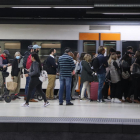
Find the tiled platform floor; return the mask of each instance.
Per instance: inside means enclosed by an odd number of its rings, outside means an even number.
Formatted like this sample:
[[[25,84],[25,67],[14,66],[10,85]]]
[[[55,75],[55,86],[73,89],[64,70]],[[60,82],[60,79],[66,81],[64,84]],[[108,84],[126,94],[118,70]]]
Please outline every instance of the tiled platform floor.
[[[85,101],[81,101],[77,100],[73,101],[74,105],[75,106],[66,106],[64,101],[64,105],[63,106],[59,106],[59,104],[58,100],[50,101],[50,106],[49,106],[45,108],[43,106],[43,101],[36,103],[30,103],[30,107],[28,108],[21,107],[21,106],[24,102],[22,96],[20,100],[18,99],[10,103],[6,103],[3,101],[0,102],[0,118],[1,116],[14,117],[78,117],[85,118],[83,117],[90,118],[123,118],[140,119],[140,104],[128,103],[101,103]]]

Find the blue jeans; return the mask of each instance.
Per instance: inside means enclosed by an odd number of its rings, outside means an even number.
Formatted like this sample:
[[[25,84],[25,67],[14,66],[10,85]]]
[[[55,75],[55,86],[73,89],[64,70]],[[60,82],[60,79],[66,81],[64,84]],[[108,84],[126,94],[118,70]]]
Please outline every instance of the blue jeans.
[[[66,103],[70,103],[70,100],[71,96],[70,98],[71,94],[71,85],[72,77],[66,77],[60,76],[60,80],[59,78],[60,82],[60,86],[59,95],[59,103],[63,103],[63,96],[64,90],[64,86],[66,86]]]
[[[32,77],[26,77],[26,81],[25,90],[25,96],[27,97],[29,85],[31,78]],[[35,98],[34,97],[34,96],[36,89],[34,88],[33,92],[32,90],[31,99]]]
[[[105,73],[101,74],[98,74],[98,76],[97,74],[99,83],[98,92],[98,99],[99,101],[102,100],[102,91],[105,79]]]

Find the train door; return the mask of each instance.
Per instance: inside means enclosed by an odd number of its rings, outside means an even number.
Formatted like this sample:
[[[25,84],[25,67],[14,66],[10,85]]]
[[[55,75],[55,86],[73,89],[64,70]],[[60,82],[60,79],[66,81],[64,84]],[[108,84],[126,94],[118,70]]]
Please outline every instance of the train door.
[[[106,50],[105,55],[105,56],[110,54],[109,53],[110,48],[114,48],[115,50],[123,52],[122,51],[122,45],[120,33],[100,33],[100,46],[104,46]]]

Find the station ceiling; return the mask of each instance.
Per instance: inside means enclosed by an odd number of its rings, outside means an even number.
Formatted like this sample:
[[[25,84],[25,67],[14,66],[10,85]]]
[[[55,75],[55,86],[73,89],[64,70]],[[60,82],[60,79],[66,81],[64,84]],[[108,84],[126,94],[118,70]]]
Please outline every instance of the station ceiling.
[[[0,0],[0,24],[16,24],[14,23],[23,24],[75,24],[94,24],[136,24],[140,25],[140,0],[12,0]]]

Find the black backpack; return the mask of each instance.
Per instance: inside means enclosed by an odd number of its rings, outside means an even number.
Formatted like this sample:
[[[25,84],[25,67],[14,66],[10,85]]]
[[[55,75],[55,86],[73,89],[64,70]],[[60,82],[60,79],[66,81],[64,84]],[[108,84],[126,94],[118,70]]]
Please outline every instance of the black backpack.
[[[43,63],[43,70],[47,71],[48,69],[47,63],[47,59],[45,59]]]
[[[23,67],[26,68],[26,66],[27,60],[30,54],[29,50],[28,52],[27,50],[24,55],[23,62]]]
[[[95,72],[96,72],[100,69],[100,65],[98,57],[94,58],[92,61],[92,65]]]

